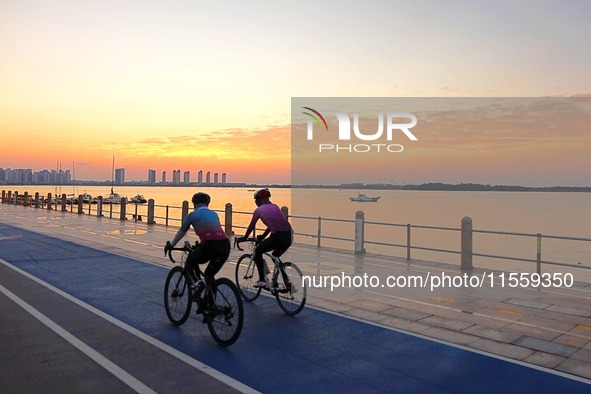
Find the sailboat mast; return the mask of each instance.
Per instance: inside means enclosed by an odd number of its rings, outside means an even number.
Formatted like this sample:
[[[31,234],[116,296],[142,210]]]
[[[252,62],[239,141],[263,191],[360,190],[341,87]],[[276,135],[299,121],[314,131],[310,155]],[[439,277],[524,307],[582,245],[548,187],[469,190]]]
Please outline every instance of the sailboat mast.
[[[114,178],[114,156],[113,154],[112,161],[112,175],[111,190],[111,194],[113,194]]]

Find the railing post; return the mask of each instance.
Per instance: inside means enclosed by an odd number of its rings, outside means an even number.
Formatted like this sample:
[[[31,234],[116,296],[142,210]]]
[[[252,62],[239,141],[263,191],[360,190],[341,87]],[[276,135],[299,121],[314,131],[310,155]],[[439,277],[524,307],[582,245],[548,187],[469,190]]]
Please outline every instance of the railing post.
[[[182,204],[182,211],[181,222],[183,222],[188,215],[189,211],[189,202],[185,200]]]
[[[34,206],[35,208],[39,208],[39,192],[35,192],[34,202]]]
[[[30,205],[28,199],[29,201],[29,198],[28,191],[25,191],[23,197],[23,206],[28,206]]]
[[[541,274],[541,246],[542,238],[541,233],[537,233],[537,250],[536,267],[536,271],[540,276]]]
[[[287,220],[289,220],[289,208],[287,206],[283,206],[282,205],[281,210]]]
[[[461,221],[461,269],[473,269],[473,229],[472,218],[465,216]]]
[[[233,213],[232,208],[232,204],[230,203],[226,203],[225,208],[225,231],[226,235],[230,235],[234,234],[233,231],[233,216],[232,218]]]
[[[17,205],[18,205],[18,191],[15,191],[14,194],[14,204]]]
[[[166,205],[165,216],[165,226],[168,226],[169,216],[169,205]]]
[[[364,212],[360,210],[355,213],[355,254],[361,254],[366,252],[364,248]]]
[[[7,194],[7,196],[8,204],[12,204],[12,193],[10,189]]]
[[[103,197],[101,196],[100,195],[97,199],[97,217],[103,217]]]
[[[80,194],[78,197],[77,212],[79,215],[83,214],[83,195]]]
[[[5,203],[6,191],[4,190],[2,190],[1,202],[4,203]]]
[[[64,192],[61,197],[61,210],[62,212],[66,212],[67,210],[66,203],[66,195]]]
[[[154,219],[155,213],[155,204],[154,199],[150,199],[148,200],[147,217],[147,224],[153,224],[155,223]]]
[[[320,248],[321,246],[321,219],[322,221],[321,217],[318,217],[318,221],[317,236],[317,247]]]
[[[51,210],[52,208],[52,194],[50,193],[48,193],[47,202],[47,210]]]
[[[410,261],[411,259],[411,224],[407,224],[407,261]]]
[[[121,200],[120,207],[120,220],[124,221],[125,219],[126,221],[126,210],[127,200],[124,196]]]

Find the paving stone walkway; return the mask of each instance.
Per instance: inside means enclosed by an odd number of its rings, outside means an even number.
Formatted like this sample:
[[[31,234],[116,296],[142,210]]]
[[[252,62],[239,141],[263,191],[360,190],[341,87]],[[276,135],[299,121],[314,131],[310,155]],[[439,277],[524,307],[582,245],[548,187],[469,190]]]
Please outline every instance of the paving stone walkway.
[[[591,380],[591,283],[576,282],[572,288],[532,289],[502,289],[484,290],[467,287],[443,292],[412,291],[396,288],[339,288],[335,292],[325,287],[310,287],[308,295],[308,305],[367,321],[503,357],[552,369]],[[126,221],[4,204],[0,204],[0,222],[160,265],[171,265],[164,257],[162,248],[166,240],[172,239],[177,229],[160,225],[147,225],[143,222]],[[360,275],[367,273],[382,278],[393,275],[440,275],[443,271],[448,275],[464,275],[459,267],[435,262],[412,261],[381,255],[365,254],[360,256],[347,251],[324,248],[295,243],[284,259],[297,262],[305,275],[320,277],[330,275]],[[233,249],[229,264],[223,268],[222,275],[234,278],[234,263],[243,252]],[[490,273],[475,269],[469,275],[480,276]]]

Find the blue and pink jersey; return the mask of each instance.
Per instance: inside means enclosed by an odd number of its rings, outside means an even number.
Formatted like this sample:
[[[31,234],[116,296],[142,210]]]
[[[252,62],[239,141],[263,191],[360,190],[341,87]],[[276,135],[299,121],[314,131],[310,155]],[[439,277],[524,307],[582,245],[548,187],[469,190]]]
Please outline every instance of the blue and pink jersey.
[[[196,234],[200,237],[200,242],[205,242],[208,240],[218,240],[229,239],[223,230],[217,213],[211,210],[206,206],[201,206],[197,208],[186,217],[177,233],[171,243],[174,246],[180,241],[192,225]]]
[[[261,219],[271,233],[290,231],[293,230],[289,222],[288,222],[280,208],[275,204],[269,203],[260,205],[253,213],[253,216],[247,231],[249,233],[254,230],[257,221]]]

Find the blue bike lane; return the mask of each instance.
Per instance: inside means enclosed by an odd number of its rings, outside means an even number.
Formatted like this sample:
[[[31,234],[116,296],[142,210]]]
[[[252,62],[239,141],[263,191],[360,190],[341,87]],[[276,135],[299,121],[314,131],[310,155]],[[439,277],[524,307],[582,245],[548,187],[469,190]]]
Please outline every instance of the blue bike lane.
[[[307,307],[297,317],[283,315],[273,298],[261,297],[253,303],[245,302],[245,322],[241,336],[235,344],[227,348],[216,345],[200,318],[193,311],[190,319],[181,327],[173,327],[166,317],[163,304],[163,288],[168,268],[151,264],[6,225],[0,223],[0,258],[105,313],[261,392],[371,392],[432,393],[436,392],[483,393],[518,392],[522,393],[589,392],[591,385],[544,370],[523,365]]]

